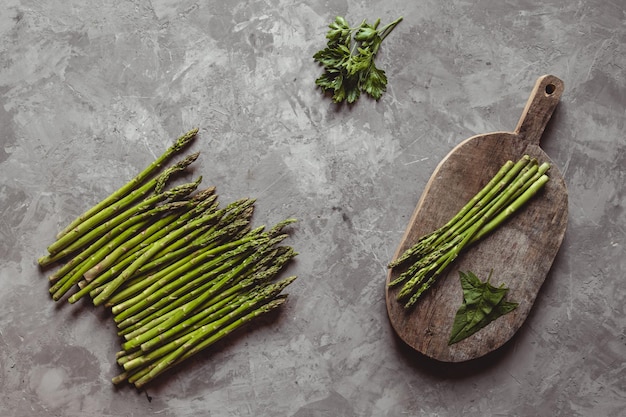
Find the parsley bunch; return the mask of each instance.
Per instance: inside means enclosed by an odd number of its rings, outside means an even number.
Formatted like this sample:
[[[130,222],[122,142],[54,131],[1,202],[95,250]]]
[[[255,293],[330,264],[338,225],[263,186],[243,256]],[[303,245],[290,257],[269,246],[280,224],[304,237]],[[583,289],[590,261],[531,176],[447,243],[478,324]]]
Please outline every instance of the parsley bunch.
[[[360,96],[361,92],[365,92],[377,101],[386,90],[387,82],[385,71],[376,67],[374,60],[382,42],[391,32],[402,19],[402,17],[379,29],[380,18],[372,25],[364,20],[358,27],[351,27],[343,17],[337,16],[334,22],[329,25],[330,30],[325,34],[328,40],[326,48],[317,52],[313,57],[315,61],[320,63],[326,70],[315,82],[325,92],[330,92],[335,103],[347,102],[354,103]]]

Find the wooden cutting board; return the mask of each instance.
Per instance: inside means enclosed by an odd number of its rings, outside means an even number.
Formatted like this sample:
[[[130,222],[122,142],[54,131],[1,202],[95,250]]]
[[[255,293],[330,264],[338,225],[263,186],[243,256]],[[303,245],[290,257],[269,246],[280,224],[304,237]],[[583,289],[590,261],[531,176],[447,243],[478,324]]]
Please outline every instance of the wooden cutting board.
[[[500,347],[510,339],[523,324],[551,267],[565,234],[568,214],[568,195],[566,185],[559,170],[540,147],[540,139],[558,103],[564,88],[562,80],[547,74],[537,80],[516,129],[512,132],[497,132],[470,137],[454,148],[438,165],[426,186],[395,254],[394,259],[416,242],[418,238],[442,226],[491,179],[507,160],[517,161],[524,153],[537,158],[539,163],[549,162],[552,166],[548,173],[550,179],[541,192],[497,230],[466,250],[452,263],[435,284],[418,301],[412,309],[408,310],[394,298],[399,288],[386,288],[386,300],[388,315],[393,328],[403,341],[417,351],[431,358],[445,362],[462,362],[480,357]],[[499,318],[471,336],[448,347],[448,342],[454,317],[463,300],[458,271],[473,272],[484,281],[492,271],[491,283],[495,286],[504,285],[510,289],[507,299],[520,303],[516,310]],[[387,277],[387,284],[399,275],[398,269],[391,269]]]

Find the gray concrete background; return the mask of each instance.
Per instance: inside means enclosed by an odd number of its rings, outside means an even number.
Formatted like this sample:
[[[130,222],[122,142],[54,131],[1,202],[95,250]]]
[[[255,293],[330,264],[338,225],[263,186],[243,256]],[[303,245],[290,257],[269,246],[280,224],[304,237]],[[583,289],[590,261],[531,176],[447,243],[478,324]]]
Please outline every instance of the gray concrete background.
[[[388,416],[623,416],[626,402],[625,201],[626,9],[622,1],[582,0],[467,1],[259,0],[123,0],[101,1],[57,0],[3,0],[0,15],[0,413],[6,416]],[[35,264],[59,228],[137,173],[184,131],[197,126],[202,130],[194,148],[202,152],[194,172],[204,175],[204,185],[216,185],[222,202],[250,196],[258,199],[255,224],[270,224],[293,215],[299,219],[289,243],[301,253],[289,271],[299,276],[281,313],[231,338],[139,393],[127,385],[116,390],[109,380],[119,372],[113,357],[120,343],[105,311],[82,305],[55,304],[49,297],[46,276]],[[403,347],[389,327],[384,300],[385,269],[433,168],[454,145],[473,134],[514,129],[536,77],[550,72],[565,81],[565,92],[542,145],[563,172],[570,191],[569,228],[558,257],[524,326],[504,348],[479,361],[453,366],[434,363]],[[378,103],[365,99],[352,108],[337,108],[313,86],[320,69],[310,57],[324,46],[326,26],[338,14],[353,22],[380,17],[386,23],[402,15],[405,19],[385,42],[377,63],[388,72],[389,90]]]

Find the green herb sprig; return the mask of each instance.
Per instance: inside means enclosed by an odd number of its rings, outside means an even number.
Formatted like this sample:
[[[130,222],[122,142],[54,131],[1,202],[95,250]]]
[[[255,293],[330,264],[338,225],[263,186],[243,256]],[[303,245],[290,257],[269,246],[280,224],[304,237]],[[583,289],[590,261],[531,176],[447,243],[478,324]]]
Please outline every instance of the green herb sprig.
[[[334,22],[329,25],[330,30],[326,33],[327,47],[315,53],[313,59],[324,67],[325,71],[315,82],[324,92],[332,93],[332,98],[335,103],[347,102],[351,104],[358,100],[362,92],[367,94],[376,100],[380,99],[386,88],[388,81],[385,71],[377,67],[374,62],[382,42],[401,21],[402,17],[379,29],[380,18],[372,25],[365,20],[357,27],[351,27],[344,17],[337,16]]]
[[[455,316],[448,345],[454,344],[470,336],[486,326],[493,321],[517,308],[518,303],[506,301],[505,298],[509,290],[503,284],[498,287],[494,287],[490,282],[492,270],[486,282],[482,282],[474,273],[470,272],[464,273],[459,271],[460,279],[463,292],[463,302]]]

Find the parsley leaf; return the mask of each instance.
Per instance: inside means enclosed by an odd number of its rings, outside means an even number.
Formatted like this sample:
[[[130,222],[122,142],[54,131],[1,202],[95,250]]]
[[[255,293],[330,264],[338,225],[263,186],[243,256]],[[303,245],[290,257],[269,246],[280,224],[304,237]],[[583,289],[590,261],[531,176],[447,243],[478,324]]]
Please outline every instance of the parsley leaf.
[[[323,92],[330,93],[335,103],[347,102],[351,104],[358,100],[362,92],[367,94],[376,100],[380,99],[386,88],[388,80],[384,70],[376,67],[374,61],[377,53],[383,41],[402,19],[402,17],[378,30],[380,18],[372,25],[364,20],[358,27],[351,27],[343,17],[337,16],[330,25],[326,37],[328,39],[326,48],[317,52],[313,56],[314,60],[324,67],[324,73],[316,79],[315,84],[321,88]]]
[[[473,272],[464,273],[459,271],[462,289],[463,289],[463,303],[456,313],[448,345],[456,343],[468,337],[484,327],[501,316],[513,311],[518,305],[518,303],[506,301],[505,298],[509,289],[503,286],[495,287],[490,284],[491,273],[486,281],[482,282]]]

